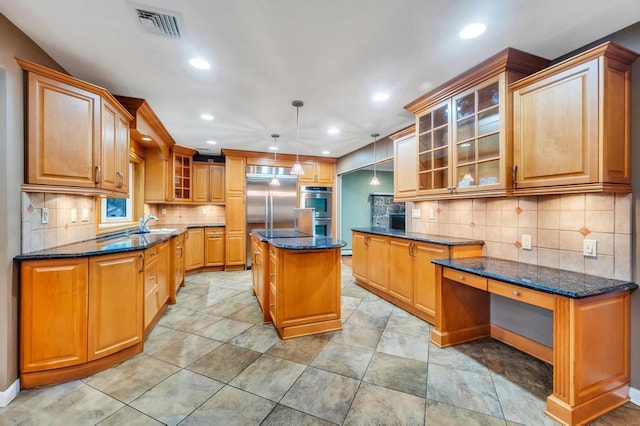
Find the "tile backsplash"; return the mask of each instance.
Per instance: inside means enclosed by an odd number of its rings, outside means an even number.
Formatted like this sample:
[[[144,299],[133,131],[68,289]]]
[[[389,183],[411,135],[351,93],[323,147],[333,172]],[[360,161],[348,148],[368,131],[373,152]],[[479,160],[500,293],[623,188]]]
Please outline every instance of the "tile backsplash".
[[[174,224],[178,225],[189,224],[225,224],[225,207],[218,205],[190,205],[160,204],[150,204],[145,206],[145,211],[158,217],[159,221],[156,225],[167,225]],[[155,224],[152,221],[152,226]]]
[[[39,193],[29,193],[21,192],[22,253],[27,253],[57,246],[95,238],[96,233],[95,212],[95,202],[93,197],[74,195]],[[48,208],[49,215],[47,224],[42,224],[42,208]],[[88,221],[82,221],[82,209],[89,209]],[[76,209],[77,218],[76,222],[71,222],[71,209]]]
[[[415,203],[414,208],[420,210],[420,218],[412,218],[412,231],[432,234],[485,240],[483,255],[574,271],[602,277],[631,280],[631,246],[632,194],[589,193],[566,195],[427,201]],[[584,239],[597,240],[597,258],[583,256],[583,243]],[[522,245],[522,235],[531,235],[532,250],[523,250]],[[435,214],[435,220],[430,220],[430,213]]]

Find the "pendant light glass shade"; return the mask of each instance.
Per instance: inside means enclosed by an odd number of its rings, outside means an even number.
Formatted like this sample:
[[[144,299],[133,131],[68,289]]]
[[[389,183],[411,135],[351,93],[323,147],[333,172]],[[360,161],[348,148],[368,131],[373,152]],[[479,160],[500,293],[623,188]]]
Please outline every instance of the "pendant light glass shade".
[[[299,138],[299,108],[304,105],[302,101],[298,100],[292,101],[292,106],[296,107],[296,160],[290,174],[298,176],[304,175],[304,171],[301,166],[299,160],[298,152]]]
[[[274,148],[274,158],[273,177],[271,181],[270,180],[270,185],[273,186],[279,186],[280,184],[279,180],[278,180],[276,175],[277,167],[277,138],[280,136],[277,134],[272,134],[271,136],[274,140],[273,146]]]
[[[370,185],[373,186],[378,186],[381,184],[378,178],[377,179],[376,166],[376,143],[377,137],[380,135],[377,133],[375,133],[370,136],[374,138],[373,146],[374,148],[374,153],[373,170],[374,174],[372,180],[371,178]]]

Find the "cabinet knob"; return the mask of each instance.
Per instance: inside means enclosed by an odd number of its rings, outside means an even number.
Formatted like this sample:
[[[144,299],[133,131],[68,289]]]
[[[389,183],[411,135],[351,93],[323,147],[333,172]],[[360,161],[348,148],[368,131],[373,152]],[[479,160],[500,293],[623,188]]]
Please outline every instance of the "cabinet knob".
[[[459,276],[460,281],[464,281],[465,279],[466,278],[462,275]]]
[[[516,290],[514,290],[513,293],[514,296],[519,296],[520,294],[520,292]]]

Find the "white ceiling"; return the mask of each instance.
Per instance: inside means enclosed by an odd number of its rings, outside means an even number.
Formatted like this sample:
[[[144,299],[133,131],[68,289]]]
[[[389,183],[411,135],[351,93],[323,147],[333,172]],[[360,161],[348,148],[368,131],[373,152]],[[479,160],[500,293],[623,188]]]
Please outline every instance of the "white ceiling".
[[[211,138],[219,143],[208,153],[216,156],[221,148],[267,151],[271,133],[280,133],[279,152],[296,153],[296,135],[294,98],[306,102],[300,110],[300,154],[317,155],[327,148],[335,158],[370,143],[373,131],[385,136],[411,124],[412,116],[402,107],[438,85],[505,48],[512,47],[552,59],[639,21],[640,0],[209,0],[138,0],[140,4],[178,13],[183,34],[179,40],[143,32],[130,2],[121,0],[0,0],[0,11],[74,76],[101,86],[116,94],[146,99],[179,145],[198,148],[208,147],[205,141]],[[457,34],[465,24],[482,20],[489,27],[481,38],[464,41]],[[187,64],[194,55],[204,57],[213,64],[209,71],[198,71]],[[390,100],[376,105],[370,98],[378,89],[390,92]],[[212,113],[216,119],[208,122],[198,118],[202,112]],[[329,135],[326,130],[333,125],[341,129],[338,135]]]

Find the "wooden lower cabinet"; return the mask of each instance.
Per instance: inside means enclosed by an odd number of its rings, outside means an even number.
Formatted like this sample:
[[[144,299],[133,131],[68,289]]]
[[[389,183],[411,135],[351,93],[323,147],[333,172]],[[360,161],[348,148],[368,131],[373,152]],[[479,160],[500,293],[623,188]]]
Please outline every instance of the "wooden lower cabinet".
[[[187,230],[187,233],[185,241],[185,270],[188,271],[199,268],[204,267],[204,228],[192,228]]]
[[[340,249],[299,250],[276,248],[270,245],[270,270],[269,274],[270,290],[269,310],[273,313],[272,318],[274,326],[282,339],[296,337],[341,329],[341,272]]]
[[[267,242],[262,242],[258,237],[251,236],[252,276],[253,292],[258,302],[263,313],[263,323],[271,322],[271,318],[269,314],[269,292],[268,283],[265,278],[269,270],[269,246]]]
[[[435,265],[430,262],[435,259],[478,256],[482,255],[482,244],[458,245],[437,244],[402,238],[357,232],[353,232],[352,245],[353,273],[356,283],[394,304],[431,323],[435,321],[436,306],[435,283]]]
[[[205,242],[204,249],[205,267],[223,267],[225,263],[225,228],[205,228]]]
[[[144,261],[141,253],[123,253],[89,258],[88,337],[88,360],[91,361],[119,351],[134,344],[142,342],[143,337],[142,308],[143,265]]]
[[[146,331],[157,319],[158,314],[162,309],[168,300],[169,296],[169,243],[165,242],[145,250],[144,255],[145,260],[144,273],[144,327]]]
[[[169,304],[176,304],[177,293],[179,288],[184,285],[185,273],[185,234],[183,233],[171,240],[171,252],[172,268],[173,274],[171,278],[169,292],[170,290],[169,299]]]
[[[225,269],[244,269],[246,266],[246,238],[244,233],[227,233],[225,240]]]
[[[81,364],[87,362],[87,297],[88,263],[86,258],[78,259],[24,261],[21,266],[21,290],[20,365],[21,377],[26,373],[54,369]]]

